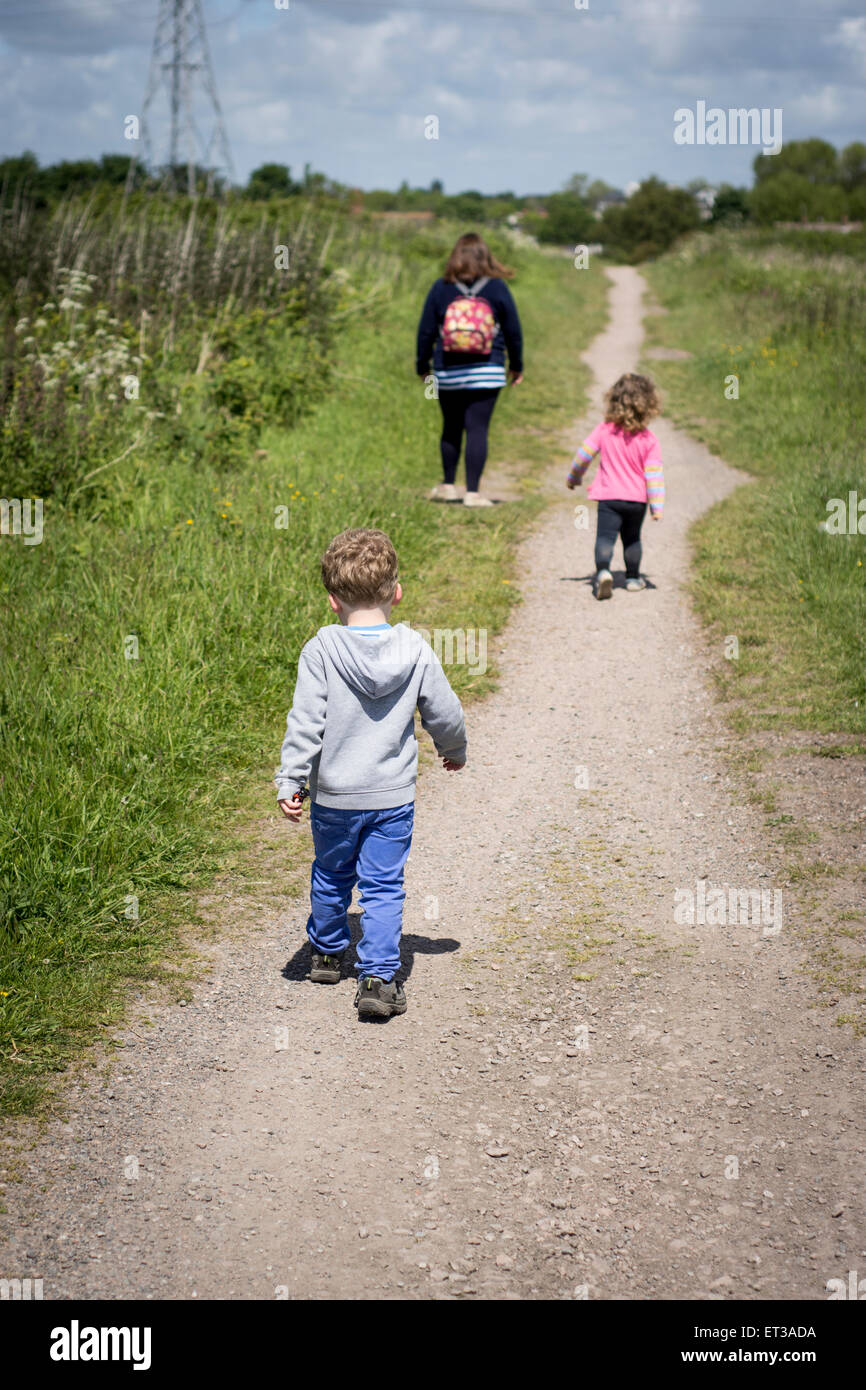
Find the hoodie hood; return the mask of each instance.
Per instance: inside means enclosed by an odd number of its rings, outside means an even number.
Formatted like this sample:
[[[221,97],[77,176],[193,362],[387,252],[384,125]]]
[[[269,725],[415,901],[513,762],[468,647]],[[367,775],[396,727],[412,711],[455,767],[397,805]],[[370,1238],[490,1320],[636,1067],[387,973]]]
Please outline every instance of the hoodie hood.
[[[387,696],[405,684],[417,666],[425,644],[419,633],[402,623],[387,630],[373,630],[333,624],[320,628],[317,635],[326,657],[347,684],[368,698],[377,699]]]

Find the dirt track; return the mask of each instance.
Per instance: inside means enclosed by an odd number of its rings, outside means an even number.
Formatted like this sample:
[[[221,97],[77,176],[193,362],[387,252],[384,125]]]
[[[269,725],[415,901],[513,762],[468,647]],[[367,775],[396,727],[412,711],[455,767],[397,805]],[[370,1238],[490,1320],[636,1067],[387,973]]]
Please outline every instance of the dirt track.
[[[523,600],[500,646],[501,688],[469,715],[470,767],[456,779],[432,768],[421,777],[405,924],[404,965],[410,1011],[382,1026],[357,1024],[351,982],[318,988],[305,981],[304,903],[265,917],[248,907],[249,931],[214,952],[214,970],[187,1005],[144,1009],[158,1026],[127,1030],[128,1047],[109,1082],[73,1092],[67,1124],[53,1124],[29,1155],[30,1173],[8,1189],[3,1274],[44,1278],[45,1298],[272,1298],[285,1288],[295,1298],[827,1298],[826,1283],[864,1265],[862,1045],[827,1029],[798,970],[797,922],[756,811],[738,804],[717,752],[725,737],[709,695],[703,640],[683,595],[689,522],[738,483],[734,472],[664,421],[660,423],[669,501],[664,523],[645,526],[644,569],[653,587],[631,596],[619,584],[610,603],[596,603],[589,590],[593,529],[574,529],[572,511],[583,495],[564,490],[562,460],[550,469],[551,506],[517,558]],[[706,885],[781,891],[785,925],[694,925],[674,921],[674,893]],[[634,269],[612,271],[611,324],[587,352],[600,389],[638,361],[642,281]]]

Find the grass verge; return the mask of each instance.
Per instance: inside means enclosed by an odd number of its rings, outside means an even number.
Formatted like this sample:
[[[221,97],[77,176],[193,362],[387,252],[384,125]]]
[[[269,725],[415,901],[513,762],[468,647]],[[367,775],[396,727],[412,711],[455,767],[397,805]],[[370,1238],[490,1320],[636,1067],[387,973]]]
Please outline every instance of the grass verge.
[[[755,479],[710,510],[694,528],[695,562],[694,596],[700,614],[716,636],[736,635],[739,655],[717,669],[720,693],[740,730],[797,728],[854,735],[866,728],[866,664],[863,660],[863,633],[866,628],[866,505],[861,530],[833,531],[834,501],[859,490],[866,502],[862,431],[866,400],[866,272],[857,262],[812,255],[732,234],[700,237],[648,268],[648,278],[668,315],[649,319],[647,343],[686,349],[690,360],[652,363],[673,419]]]
[[[177,952],[196,894],[231,860],[237,873],[258,872],[261,856],[238,852],[239,829],[272,800],[268,779],[278,754],[299,648],[328,617],[318,575],[318,557],[331,535],[349,525],[382,526],[397,544],[407,594],[399,617],[426,627],[501,629],[518,591],[510,567],[515,541],[541,504],[530,478],[555,444],[555,432],[583,408],[587,377],[578,355],[587,333],[598,331],[604,312],[604,281],[596,271],[576,275],[569,260],[523,250],[511,256],[527,345],[527,381],[504,394],[494,418],[491,459],[522,475],[521,501],[482,513],[427,504],[425,493],[437,476],[437,404],[427,400],[413,370],[413,335],[423,293],[440,269],[453,228],[399,246],[401,270],[388,304],[377,303],[342,332],[335,349],[333,387],[295,428],[265,427],[256,454],[230,470],[215,452],[167,460],[134,453],[112,475],[106,491],[85,510],[47,500],[43,543],[26,548],[17,537],[0,541],[0,585],[6,610],[1,712],[5,776],[0,842],[4,864],[0,951],[0,1108],[7,1114],[33,1113],[56,1093],[56,1077],[83,1046],[121,1016],[130,982],[178,978]],[[462,697],[484,694],[494,675],[456,666],[448,672]],[[302,841],[287,841],[289,862],[303,854]]]

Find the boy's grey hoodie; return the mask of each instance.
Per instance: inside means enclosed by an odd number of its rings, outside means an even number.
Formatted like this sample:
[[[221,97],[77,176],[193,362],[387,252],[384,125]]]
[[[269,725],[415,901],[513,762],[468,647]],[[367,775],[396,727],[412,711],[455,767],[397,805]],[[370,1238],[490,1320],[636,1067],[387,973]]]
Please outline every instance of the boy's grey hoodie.
[[[462,706],[447,680],[437,655],[418,633],[404,624],[386,628],[365,628],[333,624],[321,628],[300,652],[295,692],[282,748],[281,765],[275,779],[278,799],[290,800],[303,780],[308,780],[312,800],[321,805],[357,810],[391,808],[414,800],[419,747],[414,733],[414,711],[419,709],[422,725],[431,736],[438,754],[462,762],[467,754]]]

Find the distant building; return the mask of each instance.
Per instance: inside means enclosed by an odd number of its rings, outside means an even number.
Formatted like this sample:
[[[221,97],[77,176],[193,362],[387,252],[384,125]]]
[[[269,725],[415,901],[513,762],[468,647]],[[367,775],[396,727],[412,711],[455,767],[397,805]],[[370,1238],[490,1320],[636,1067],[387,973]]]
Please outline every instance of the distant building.
[[[773,223],[776,230],[825,231],[837,232],[846,234],[862,230],[864,223],[860,221],[830,222],[820,221],[809,222],[803,221],[792,221],[780,222]]]
[[[516,210],[506,215],[504,219],[505,224],[514,229],[519,228],[527,214],[532,217],[547,218],[549,215],[548,210],[536,202],[535,202],[524,208]]]
[[[392,222],[400,221],[412,224],[422,224],[434,221],[436,214],[431,210],[390,210],[388,211],[376,211],[371,214],[375,218]]]
[[[716,188],[707,186],[695,192],[694,196],[698,206],[700,217],[704,220],[709,220],[712,215],[712,211],[715,203],[718,191]]]
[[[595,216],[598,220],[603,216],[607,209],[613,206],[621,205],[627,201],[627,194],[619,190],[613,189],[596,203],[595,210]]]

